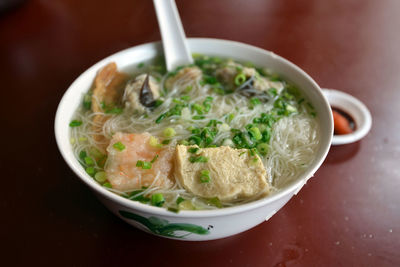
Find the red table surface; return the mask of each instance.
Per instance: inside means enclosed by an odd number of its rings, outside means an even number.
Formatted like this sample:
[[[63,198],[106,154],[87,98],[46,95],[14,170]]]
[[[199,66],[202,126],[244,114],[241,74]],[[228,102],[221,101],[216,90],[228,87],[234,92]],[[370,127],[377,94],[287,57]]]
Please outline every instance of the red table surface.
[[[185,242],[159,238],[137,230],[110,213],[79,180],[67,166],[56,147],[53,126],[56,108],[64,92],[77,76],[100,59],[125,48],[161,39],[152,1],[126,0],[117,1],[97,0],[28,0],[20,6],[0,14],[1,174],[0,265],[5,266],[167,266],[400,266],[400,102],[400,1],[394,0],[275,0],[231,1],[227,0],[177,1],[187,37],[210,37],[240,41],[273,51],[298,65],[313,77],[321,87],[338,89],[351,94],[363,101],[371,111],[374,123],[370,132],[362,141],[347,145],[332,147],[325,162],[315,175],[289,203],[267,222],[236,236],[209,242]]]

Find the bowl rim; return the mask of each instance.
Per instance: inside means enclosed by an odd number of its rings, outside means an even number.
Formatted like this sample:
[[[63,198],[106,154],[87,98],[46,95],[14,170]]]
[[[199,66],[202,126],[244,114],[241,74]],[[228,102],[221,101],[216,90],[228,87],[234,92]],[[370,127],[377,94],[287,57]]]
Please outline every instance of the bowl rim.
[[[54,123],[54,131],[58,148],[64,160],[77,177],[94,191],[104,197],[128,209],[132,209],[151,214],[179,218],[195,218],[216,217],[239,213],[252,210],[276,201],[293,191],[296,194],[301,188],[314,174],[322,164],[326,157],[332,141],[333,131],[333,121],[332,114],[330,114],[330,129],[332,133],[328,138],[327,144],[323,147],[318,148],[322,151],[320,159],[315,161],[301,176],[273,194],[260,199],[236,206],[210,210],[185,210],[175,213],[163,208],[153,206],[124,198],[108,190],[100,185],[91,177],[74,166],[71,161],[76,161],[75,157],[72,158],[68,156],[62,145],[60,123],[66,123],[62,119],[62,115],[63,107],[67,104],[66,97],[68,93],[80,79],[92,71],[111,59],[126,53],[129,51],[162,46],[161,41],[155,41],[134,46],[117,52],[98,61],[82,73],[72,82],[64,93],[58,105]],[[189,44],[199,42],[209,42],[224,46],[232,46],[246,50],[252,50],[262,54],[267,54],[272,57],[281,61],[286,65],[288,65],[302,76],[315,87],[318,88],[317,93],[325,106],[330,108],[328,101],[318,85],[308,74],[295,64],[280,56],[270,51],[251,45],[231,40],[211,38],[187,38]]]

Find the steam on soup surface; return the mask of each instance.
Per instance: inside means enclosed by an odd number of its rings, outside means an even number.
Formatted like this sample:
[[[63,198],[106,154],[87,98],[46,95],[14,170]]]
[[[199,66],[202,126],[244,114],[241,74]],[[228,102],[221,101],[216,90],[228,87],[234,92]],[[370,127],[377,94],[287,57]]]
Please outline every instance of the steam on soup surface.
[[[174,71],[166,73],[164,64],[158,60],[152,63],[140,64],[129,74],[118,70],[115,63],[110,63],[99,70],[91,88],[83,97],[83,102],[71,123],[71,142],[76,156],[88,174],[103,186],[123,197],[176,211],[183,209],[212,209],[237,205],[261,198],[278,189],[283,184],[298,177],[306,169],[313,159],[319,143],[319,130],[314,109],[295,86],[264,68],[258,68],[249,63],[240,63],[233,60],[194,54],[195,64],[178,68]]]

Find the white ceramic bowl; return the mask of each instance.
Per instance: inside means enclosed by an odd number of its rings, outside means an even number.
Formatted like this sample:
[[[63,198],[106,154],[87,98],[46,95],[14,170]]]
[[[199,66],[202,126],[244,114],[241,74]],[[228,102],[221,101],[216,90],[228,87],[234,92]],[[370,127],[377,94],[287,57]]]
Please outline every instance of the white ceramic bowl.
[[[121,51],[102,60],[87,70],[75,80],[63,96],[57,111],[55,121],[55,135],[60,152],[67,163],[79,178],[94,191],[98,198],[115,214],[128,223],[147,232],[164,237],[182,240],[211,240],[230,236],[247,230],[267,220],[279,210],[292,196],[296,194],[321,165],[329,150],[333,133],[333,120],[329,104],[316,82],[297,66],[271,52],[252,46],[241,43],[225,40],[201,38],[190,38],[188,42],[191,52],[230,58],[242,61],[252,61],[255,65],[268,67],[285,78],[291,81],[301,88],[302,92],[315,107],[321,130],[321,137],[319,150],[315,153],[315,158],[306,172],[294,181],[289,182],[276,192],[265,198],[244,205],[216,210],[192,211],[181,211],[177,213],[173,213],[162,208],[146,205],[123,198],[105,189],[92,179],[85,171],[74,156],[70,142],[70,134],[69,123],[73,118],[73,114],[81,103],[82,95],[89,90],[99,69],[112,61],[116,62],[119,69],[127,69],[141,62],[149,60],[162,53],[162,47],[160,42],[144,44]]]

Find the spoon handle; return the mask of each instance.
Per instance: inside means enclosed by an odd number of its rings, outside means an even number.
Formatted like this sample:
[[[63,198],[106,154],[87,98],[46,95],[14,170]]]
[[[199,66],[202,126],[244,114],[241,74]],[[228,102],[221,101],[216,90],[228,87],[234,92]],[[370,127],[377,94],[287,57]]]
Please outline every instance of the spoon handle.
[[[177,67],[181,65],[189,64],[193,63],[193,59],[186,43],[186,39],[180,18],[177,9],[176,5],[174,0],[153,0],[160,29],[166,62],[167,67],[168,71],[172,71]]]

